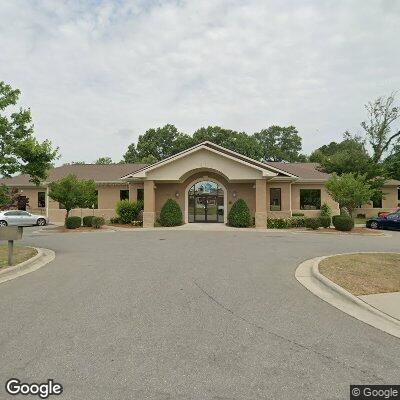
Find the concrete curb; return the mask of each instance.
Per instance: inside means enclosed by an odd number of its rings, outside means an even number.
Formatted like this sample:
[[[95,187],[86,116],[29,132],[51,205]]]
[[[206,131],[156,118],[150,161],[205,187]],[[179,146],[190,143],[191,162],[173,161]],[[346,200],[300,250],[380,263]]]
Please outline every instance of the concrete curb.
[[[31,247],[37,250],[37,254],[32,258],[21,263],[15,266],[9,267],[0,271],[0,284],[16,278],[35,271],[45,265],[54,260],[55,256],[54,251],[48,249]]]
[[[324,259],[335,256],[347,254],[381,253],[379,252],[363,252],[361,253],[345,253],[319,257],[307,260],[300,264],[295,272],[296,279],[311,292],[326,302],[357,319],[387,333],[396,337],[400,338],[400,321],[377,309],[347,291],[324,276],[318,271],[319,263]]]

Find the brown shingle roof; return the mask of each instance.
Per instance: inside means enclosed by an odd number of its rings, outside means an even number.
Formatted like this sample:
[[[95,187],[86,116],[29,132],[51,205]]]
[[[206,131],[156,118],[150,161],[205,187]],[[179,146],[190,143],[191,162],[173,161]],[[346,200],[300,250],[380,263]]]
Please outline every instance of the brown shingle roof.
[[[317,163],[295,163],[273,162],[266,162],[266,164],[285,171],[297,176],[302,179],[313,179],[324,180],[328,179],[330,175],[326,173],[322,172],[317,169],[319,164]]]
[[[106,165],[94,164],[74,164],[72,165],[64,165],[50,170],[49,175],[46,181],[54,181],[62,178],[70,174],[75,174],[80,179],[92,179],[98,182],[123,182],[119,179],[124,175],[137,170],[145,166],[145,164],[110,164]],[[0,179],[0,184],[3,184],[11,186],[34,186],[33,182],[29,182],[29,175],[20,175],[10,178],[4,178]]]

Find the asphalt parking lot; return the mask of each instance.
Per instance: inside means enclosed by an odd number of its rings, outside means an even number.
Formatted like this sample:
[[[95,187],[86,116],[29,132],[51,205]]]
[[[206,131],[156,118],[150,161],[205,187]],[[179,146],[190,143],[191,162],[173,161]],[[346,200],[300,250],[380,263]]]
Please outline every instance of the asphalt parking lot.
[[[169,399],[174,400],[241,399],[348,399],[350,384],[399,384],[400,359],[399,340],[348,316],[310,293],[295,280],[294,271],[303,260],[321,255],[357,251],[399,251],[400,232],[392,232],[390,237],[342,236],[307,233],[150,231],[47,234],[34,234],[31,229],[26,232],[24,243],[55,250],[57,259],[39,270],[0,285],[1,338],[0,343],[1,398],[15,398],[4,393],[4,383],[12,376],[26,382],[41,382],[51,378],[63,385],[64,393],[58,399]]]

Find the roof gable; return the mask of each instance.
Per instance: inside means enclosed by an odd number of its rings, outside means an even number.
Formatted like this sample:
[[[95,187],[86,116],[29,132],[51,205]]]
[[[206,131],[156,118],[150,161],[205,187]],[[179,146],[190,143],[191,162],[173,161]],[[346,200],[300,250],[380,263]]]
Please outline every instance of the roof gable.
[[[263,177],[273,177],[278,175],[295,178],[296,176],[288,172],[267,164],[257,161],[228,149],[210,142],[204,142],[151,165],[142,168],[130,174],[124,176],[120,179],[126,179],[145,178],[148,174],[157,169],[162,168],[167,165],[175,162],[178,160],[204,150],[215,154],[220,157],[225,158],[257,171],[260,172]]]

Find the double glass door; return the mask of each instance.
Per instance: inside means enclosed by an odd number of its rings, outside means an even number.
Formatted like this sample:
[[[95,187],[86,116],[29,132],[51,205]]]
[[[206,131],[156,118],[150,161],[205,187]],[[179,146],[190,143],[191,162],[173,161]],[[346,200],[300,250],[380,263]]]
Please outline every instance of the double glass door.
[[[208,181],[203,181],[195,184],[189,191],[188,206],[189,222],[224,222],[224,201],[222,188],[219,187],[216,183]]]

